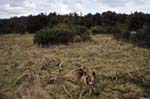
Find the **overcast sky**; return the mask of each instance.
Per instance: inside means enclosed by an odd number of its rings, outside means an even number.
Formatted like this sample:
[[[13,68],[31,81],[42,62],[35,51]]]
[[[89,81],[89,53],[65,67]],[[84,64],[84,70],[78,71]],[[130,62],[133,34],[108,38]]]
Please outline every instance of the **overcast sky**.
[[[100,13],[108,10],[113,11],[115,11],[121,13],[128,13],[128,14],[135,11],[141,11],[146,13],[150,13],[150,0],[0,0],[0,18],[8,18],[14,16],[19,16],[33,14],[33,15],[41,13],[41,12],[46,13],[52,12],[56,12],[60,14],[65,14],[71,12],[75,12],[79,13],[82,12],[83,14],[100,12]]]

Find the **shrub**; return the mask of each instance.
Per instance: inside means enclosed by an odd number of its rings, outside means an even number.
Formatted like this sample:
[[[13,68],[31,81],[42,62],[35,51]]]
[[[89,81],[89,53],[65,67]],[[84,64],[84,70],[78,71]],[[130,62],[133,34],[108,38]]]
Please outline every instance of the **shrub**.
[[[87,27],[79,25],[71,25],[63,24],[59,24],[53,27],[54,28],[58,28],[69,29],[74,32],[75,32],[79,35],[84,33],[85,34],[89,34]]]
[[[115,34],[114,32],[113,35],[116,39],[123,39],[128,40],[130,37],[130,33],[127,27],[123,26],[119,26],[121,27],[117,27],[115,31],[114,29]]]
[[[89,40],[91,38],[89,37],[89,32],[88,29],[85,26],[80,26],[80,25],[74,26],[72,28],[73,31],[75,31],[77,33],[78,36],[76,37],[76,39],[78,41],[78,40],[81,41],[82,40],[83,41]],[[80,39],[80,40],[79,39]]]
[[[39,45],[43,45],[43,46],[51,44],[62,44],[60,43],[67,44],[68,42],[72,42],[73,40],[73,38],[75,35],[71,30],[67,29],[50,29],[46,28],[48,29],[43,29],[37,32],[37,33],[34,37],[34,43],[38,44]]]
[[[95,26],[91,28],[92,33],[97,34],[97,33],[100,34],[109,34],[120,33],[122,31],[116,26]]]
[[[150,47],[150,27],[146,26],[142,27],[144,28],[138,30],[135,36],[134,40],[142,46]]]
[[[142,26],[144,27],[136,31],[129,31],[129,29],[127,28],[121,28],[121,32],[118,31],[118,34],[117,32],[113,34],[114,37],[118,39],[122,39],[130,41],[132,41],[132,42],[144,47],[150,47],[150,30],[149,26]],[[117,30],[116,28],[115,32]]]
[[[95,34],[100,33],[104,33],[102,26],[93,26],[95,27],[91,27],[91,32]]]
[[[60,28],[63,29],[61,28],[66,29],[70,29],[72,26],[62,23],[56,25],[52,28]]]
[[[113,34],[117,33],[121,33],[121,31],[119,27],[118,26],[114,26],[112,27],[108,27],[108,29],[107,29],[109,33]]]
[[[74,30],[75,31],[80,34],[83,33],[89,34],[88,33],[88,29],[84,26],[76,25],[78,26],[73,26]]]
[[[54,27],[51,29],[49,28],[45,28],[37,32],[34,37],[34,43],[39,45],[40,46],[52,45],[57,44],[66,44],[70,42],[75,42],[88,40],[89,38],[88,34],[84,31],[86,31],[87,30],[82,27],[76,27],[77,28],[79,29],[72,29],[75,28],[75,27],[71,27],[64,25],[59,25]],[[85,32],[85,33],[83,33],[81,32]]]

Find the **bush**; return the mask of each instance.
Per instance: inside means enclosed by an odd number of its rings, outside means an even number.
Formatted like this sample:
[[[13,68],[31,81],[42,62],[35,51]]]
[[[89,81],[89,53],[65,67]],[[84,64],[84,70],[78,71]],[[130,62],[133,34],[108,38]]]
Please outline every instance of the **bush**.
[[[118,26],[115,26],[108,28],[108,32],[109,30],[111,34],[117,33],[121,33],[121,31],[119,27]]]
[[[76,38],[77,42],[78,40],[81,41],[81,40],[84,41],[89,40],[90,39],[89,34],[89,33],[88,29],[84,26],[76,25],[78,26],[72,26],[72,30],[77,33],[78,36]]]
[[[117,31],[112,35],[117,39],[121,39],[128,40],[130,37],[130,33],[127,27],[122,25],[121,26],[116,28],[117,29],[113,31]]]
[[[91,32],[95,34],[102,33],[104,33],[102,26],[93,26],[95,27],[91,27]]]
[[[80,34],[83,33],[89,34],[88,33],[88,29],[84,26],[76,25],[78,26],[73,26],[71,27],[75,29],[73,30]]]
[[[136,42],[142,46],[150,47],[150,27],[146,26],[142,27],[144,28],[138,30],[136,34],[134,39]]]
[[[52,45],[57,44],[66,44],[70,42],[74,42],[83,41],[90,39],[88,34],[86,32],[86,29],[82,27],[78,27],[80,26],[76,27],[77,28],[79,29],[76,29],[76,32],[74,28],[75,28],[75,27],[71,27],[64,25],[59,25],[52,28],[53,29],[47,28],[45,28],[37,32],[34,37],[34,43],[39,45],[40,46]],[[83,33],[81,32],[85,32],[86,33]]]
[[[116,26],[95,26],[91,28],[92,33],[97,34],[109,34],[120,33],[122,31]]]
[[[142,26],[144,27],[136,31],[129,31],[129,29],[127,28],[123,28],[125,27],[121,28],[121,32],[118,32],[117,34],[117,32],[112,35],[117,39],[121,39],[131,41],[134,43],[136,43],[138,45],[145,47],[150,47],[150,26]],[[117,30],[116,28],[115,32]]]
[[[38,44],[39,45],[44,45],[42,46],[53,44],[61,44],[61,43],[65,44],[69,42],[72,42],[73,40],[73,38],[75,35],[73,32],[68,29],[50,29],[46,28],[48,29],[43,29],[37,32],[37,33],[34,37],[34,43]]]
[[[52,28],[56,28],[65,29],[70,29],[72,26],[62,23],[56,25]]]

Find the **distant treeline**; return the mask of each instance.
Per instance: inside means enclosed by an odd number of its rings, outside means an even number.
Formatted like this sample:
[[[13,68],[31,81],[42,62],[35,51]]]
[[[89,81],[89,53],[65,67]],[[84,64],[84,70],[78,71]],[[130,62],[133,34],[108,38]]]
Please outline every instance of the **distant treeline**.
[[[76,13],[72,13],[64,15],[60,15],[54,12],[55,13],[50,13],[47,15],[42,13],[38,15],[33,16],[33,15],[19,17],[15,17],[8,19],[0,19],[0,34],[14,33],[18,33],[22,34],[27,33],[35,33],[40,30],[46,27],[50,27],[49,28],[59,25],[58,24],[77,25],[83,26],[92,31],[90,32],[97,33],[113,34],[115,38],[119,39],[121,38],[133,41],[143,46],[150,46],[150,14],[146,14],[141,12],[136,12],[129,14],[131,15],[125,14],[117,14],[116,12],[108,11],[106,12],[93,14],[89,13],[89,14],[83,16]]]

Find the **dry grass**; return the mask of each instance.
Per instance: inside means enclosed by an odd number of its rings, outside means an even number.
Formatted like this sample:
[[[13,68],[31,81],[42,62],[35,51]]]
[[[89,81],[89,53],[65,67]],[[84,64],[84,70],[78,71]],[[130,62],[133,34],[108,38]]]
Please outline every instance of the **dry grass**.
[[[134,45],[115,40],[109,35],[100,35],[92,36],[92,41],[88,42],[84,42],[66,45],[52,46],[48,48],[39,48],[32,43],[32,35],[4,35],[0,37],[0,56],[0,91],[2,99],[14,99],[18,97],[16,93],[17,89],[24,84],[26,80],[18,79],[22,74],[25,70],[31,69],[44,78],[42,81],[44,83],[46,79],[49,79],[50,72],[54,74],[60,73],[64,75],[74,69],[78,68],[78,66],[84,66],[89,68],[92,67],[96,67],[97,71],[96,70],[97,80],[96,89],[100,94],[85,95],[82,99],[119,99],[134,98],[145,97],[150,98],[149,91],[150,93],[149,83],[150,85],[150,50],[134,46]],[[65,84],[66,88],[72,96],[73,98],[78,99],[81,90],[81,86],[76,83],[74,84],[68,82],[64,83],[61,79],[54,83],[56,84],[46,84],[43,90],[40,84],[37,88],[42,91],[40,92],[47,95],[44,96],[50,97],[56,99],[64,99],[69,98],[63,90],[62,86]],[[40,69],[44,66],[49,67],[49,72],[43,71]],[[63,62],[62,69],[58,68],[58,62]],[[34,85],[28,89],[33,89]],[[11,86],[11,89],[5,90]],[[29,90],[33,92],[36,90]],[[39,94],[38,90],[36,93]],[[46,99],[45,97],[41,99]]]

